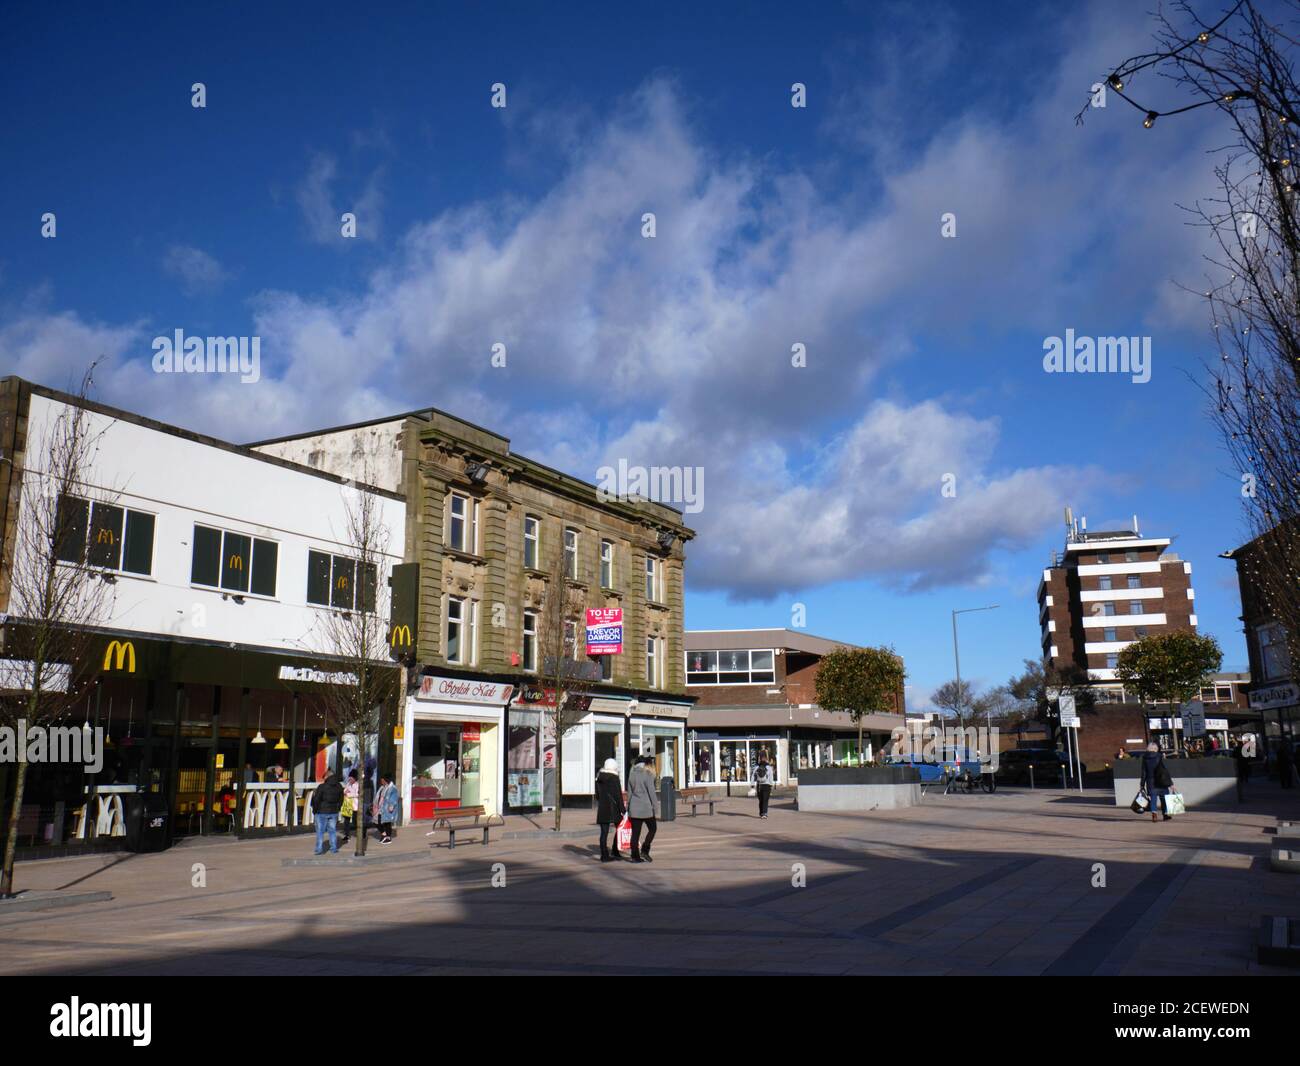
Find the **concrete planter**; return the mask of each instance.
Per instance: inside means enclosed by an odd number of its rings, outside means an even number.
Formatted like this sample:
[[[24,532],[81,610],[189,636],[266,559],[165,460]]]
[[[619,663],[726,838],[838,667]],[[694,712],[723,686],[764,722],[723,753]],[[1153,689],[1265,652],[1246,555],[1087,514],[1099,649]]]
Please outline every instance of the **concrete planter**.
[[[797,791],[797,804],[800,811],[866,811],[878,809],[893,809],[917,805],[921,801],[919,772],[913,767],[881,767],[801,769]]]
[[[1199,805],[1236,803],[1236,761],[1225,756],[1195,759],[1167,758],[1166,765],[1173,780],[1173,788],[1184,796],[1190,812]],[[1116,760],[1114,764],[1114,802],[1117,807],[1126,807],[1130,805],[1140,786],[1141,774],[1141,758]]]

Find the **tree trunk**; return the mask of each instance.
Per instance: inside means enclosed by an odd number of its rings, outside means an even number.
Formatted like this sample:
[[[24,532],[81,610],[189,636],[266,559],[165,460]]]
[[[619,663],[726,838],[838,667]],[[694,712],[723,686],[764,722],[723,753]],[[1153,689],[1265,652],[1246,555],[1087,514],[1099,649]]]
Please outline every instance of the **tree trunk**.
[[[863,724],[862,717],[858,717],[858,764],[860,767],[863,763]]]
[[[562,816],[562,752],[563,736],[560,728],[561,724],[557,716],[555,727],[556,735],[555,797],[555,830],[558,834],[561,828]]]
[[[14,863],[17,836],[27,765],[25,758],[19,758],[16,765],[14,794],[6,831],[2,871],[0,875],[0,899],[8,898],[13,895]]]

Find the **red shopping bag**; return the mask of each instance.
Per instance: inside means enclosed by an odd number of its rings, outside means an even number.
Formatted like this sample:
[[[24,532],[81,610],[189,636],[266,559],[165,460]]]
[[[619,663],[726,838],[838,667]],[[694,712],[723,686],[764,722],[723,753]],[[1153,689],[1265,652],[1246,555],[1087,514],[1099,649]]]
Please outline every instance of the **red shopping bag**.
[[[616,835],[617,847],[619,851],[626,851],[630,852],[632,840],[632,829],[630,818],[625,814],[622,819],[617,828]]]

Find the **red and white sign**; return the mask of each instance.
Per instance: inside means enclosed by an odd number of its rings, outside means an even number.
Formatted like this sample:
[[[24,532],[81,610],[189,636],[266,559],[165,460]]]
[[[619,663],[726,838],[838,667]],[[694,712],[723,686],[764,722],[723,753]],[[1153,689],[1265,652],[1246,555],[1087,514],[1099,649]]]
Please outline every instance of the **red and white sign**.
[[[586,655],[622,654],[623,649],[623,608],[596,608],[586,610]]]
[[[513,690],[513,685],[465,679],[440,677],[426,675],[421,678],[417,699],[429,701],[471,703],[504,705],[510,700]]]
[[[469,743],[477,743],[481,741],[481,723],[467,723],[462,726],[461,736],[462,742]]]

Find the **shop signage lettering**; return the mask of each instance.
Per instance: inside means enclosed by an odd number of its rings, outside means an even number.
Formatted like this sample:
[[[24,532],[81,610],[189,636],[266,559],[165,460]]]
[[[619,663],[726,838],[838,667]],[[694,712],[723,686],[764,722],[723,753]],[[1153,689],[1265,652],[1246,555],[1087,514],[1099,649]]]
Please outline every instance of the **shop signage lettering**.
[[[586,610],[586,651],[588,655],[622,654],[623,630],[623,608],[596,608]]]
[[[464,679],[423,676],[417,696],[419,700],[503,704],[509,701],[513,691],[514,685]]]
[[[1282,684],[1251,691],[1249,698],[1249,704],[1252,709],[1266,709],[1281,706],[1286,706],[1300,702],[1300,691],[1295,684]]]
[[[358,680],[355,674],[344,672],[327,672],[305,667],[295,667],[287,665],[281,665],[278,674],[278,680],[331,685],[345,685],[354,686],[358,684]]]

